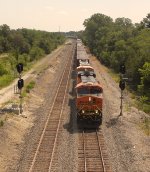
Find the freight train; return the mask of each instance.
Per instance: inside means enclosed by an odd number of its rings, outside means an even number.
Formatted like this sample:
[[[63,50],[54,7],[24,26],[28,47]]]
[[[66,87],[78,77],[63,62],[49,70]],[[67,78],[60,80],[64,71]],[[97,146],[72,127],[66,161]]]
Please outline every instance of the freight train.
[[[77,39],[77,49],[76,47],[77,53],[76,52],[77,56],[76,62],[77,60],[76,72],[77,76],[76,83],[76,104],[77,116],[77,120],[78,124],[84,124],[98,126],[102,124],[102,110],[103,96],[102,98],[103,89],[100,83],[97,81],[95,71],[94,73],[94,69],[90,64],[90,62],[89,57],[81,40],[79,39]]]

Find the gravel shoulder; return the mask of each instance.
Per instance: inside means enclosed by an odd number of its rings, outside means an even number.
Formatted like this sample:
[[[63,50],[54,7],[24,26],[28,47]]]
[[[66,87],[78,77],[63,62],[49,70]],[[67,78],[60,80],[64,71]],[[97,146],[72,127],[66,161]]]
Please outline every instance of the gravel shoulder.
[[[125,91],[125,99],[123,103],[124,104],[123,115],[119,117],[120,111],[120,90],[117,84],[108,73],[107,68],[100,64],[98,60],[94,57],[91,57],[92,66],[96,69],[97,78],[103,86],[104,92],[103,97],[104,95],[103,119],[103,123],[102,127],[110,158],[112,166],[114,172],[150,172],[150,137],[148,136],[141,130],[140,125],[147,116],[149,119],[149,115],[144,113],[145,112],[140,111],[131,105],[131,100]]]
[[[38,116],[39,112],[43,106],[45,101],[48,99],[47,97],[51,98],[51,96],[47,95],[47,90],[50,90],[50,95],[53,91],[55,85],[51,86],[51,82],[56,84],[58,78],[54,78],[54,74],[59,71],[60,65],[63,61],[62,52],[63,54],[64,48],[60,47],[51,54],[47,56],[37,63],[32,70],[27,73],[24,77],[29,78],[32,74],[35,76],[31,78],[34,79],[36,83],[35,87],[31,93],[25,98],[24,111],[22,115],[16,115],[15,113],[2,111],[0,114],[0,119],[4,120],[4,125],[0,129],[0,172],[8,172],[12,171],[16,172],[19,168],[22,161],[22,157],[24,153],[25,144],[29,144],[26,141],[27,136],[32,132],[35,125],[38,125],[38,117],[42,122],[47,116]],[[0,92],[2,96],[0,98],[0,102],[1,106],[5,101],[11,100],[9,101],[14,101],[14,99],[18,99],[18,95],[14,95],[13,89],[14,83],[8,87],[1,90]],[[38,115],[32,115],[36,111]],[[34,139],[35,138],[29,138]],[[44,107],[47,108],[49,107]]]

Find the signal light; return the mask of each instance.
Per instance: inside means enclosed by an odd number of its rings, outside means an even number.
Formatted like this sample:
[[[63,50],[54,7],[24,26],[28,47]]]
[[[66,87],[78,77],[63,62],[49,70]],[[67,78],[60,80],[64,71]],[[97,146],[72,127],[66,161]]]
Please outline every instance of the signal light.
[[[18,89],[22,89],[24,86],[24,80],[23,79],[19,79],[18,82]]]
[[[126,68],[124,64],[121,64],[120,67],[120,73],[125,74],[126,72]]]
[[[122,81],[119,82],[119,86],[121,90],[124,90],[125,88],[125,81],[120,80]]]
[[[21,73],[23,70],[23,64],[21,63],[17,64],[16,66],[18,73]]]

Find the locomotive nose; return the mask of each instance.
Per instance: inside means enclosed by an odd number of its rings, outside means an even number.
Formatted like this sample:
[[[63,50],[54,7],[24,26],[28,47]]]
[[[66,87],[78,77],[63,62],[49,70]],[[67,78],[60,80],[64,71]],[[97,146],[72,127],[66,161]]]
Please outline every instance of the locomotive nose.
[[[89,97],[89,102],[91,102],[91,97]]]

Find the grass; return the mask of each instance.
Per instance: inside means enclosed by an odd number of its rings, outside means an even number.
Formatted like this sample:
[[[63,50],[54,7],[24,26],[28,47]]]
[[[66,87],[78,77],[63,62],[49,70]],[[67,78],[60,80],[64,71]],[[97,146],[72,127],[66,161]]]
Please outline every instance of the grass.
[[[7,74],[9,75],[4,75],[0,77],[0,89],[9,85],[14,79],[13,75]]]
[[[35,81],[32,81],[28,83],[23,90],[22,95],[22,97],[26,97],[29,92],[30,94],[30,92],[35,86]]]
[[[141,96],[139,99],[139,96],[137,96],[136,92],[135,92],[128,87],[128,85],[126,85],[126,89],[129,90],[131,99],[135,100],[133,102],[133,103],[136,107],[137,108],[145,112],[146,113],[150,113],[150,105],[146,100],[145,102],[145,97]],[[112,70],[107,68],[107,72],[111,75],[112,78],[115,82],[119,83],[120,79],[120,78],[119,74],[116,73]]]
[[[33,89],[35,85],[35,81],[31,81],[26,87],[26,92],[29,93],[31,92],[29,91]]]
[[[1,73],[0,76],[0,89],[1,89],[11,84],[11,83],[18,75],[18,74],[16,70],[16,63],[17,63],[14,57],[12,56],[14,55],[8,54],[7,53],[7,57],[5,54],[4,58],[0,58],[0,71],[4,73]],[[23,73],[29,71],[37,61],[34,61],[30,62],[26,62],[26,64],[24,64],[24,69]],[[16,75],[17,74],[15,77],[14,75],[14,71]],[[1,54],[0,57],[2,56]]]
[[[132,93],[131,96],[131,97],[134,101],[134,103],[137,109],[138,108],[140,110],[144,111],[145,113],[150,114],[150,102],[145,99],[145,96],[141,96],[141,97],[136,95],[136,93]]]
[[[144,132],[147,136],[150,136],[150,118],[145,118],[145,119],[140,125],[140,127]]]
[[[0,54],[0,59],[8,57],[10,55],[7,53],[4,53]]]
[[[111,76],[114,81],[118,83],[119,83],[120,79],[120,75],[119,74],[114,72],[112,69],[108,69],[107,71]]]
[[[136,100],[136,104],[137,108],[143,111],[144,111],[144,112],[149,114],[150,112],[150,104],[148,103],[142,103],[138,100]]]
[[[0,89],[7,86],[15,79],[14,76],[14,72],[12,68],[12,65],[11,65],[9,57],[4,57],[6,58],[0,58],[0,74],[1,72],[0,77]]]
[[[2,65],[5,70],[6,68],[7,72],[8,73],[0,75],[0,89],[1,89],[11,84],[11,82],[19,75],[14,76],[14,71],[16,67],[17,62],[13,54],[7,53],[3,53],[5,54],[0,54],[0,65]],[[45,54],[42,54],[40,58],[35,58],[35,60],[33,61],[29,61],[29,58],[26,62],[25,60],[25,56],[30,56],[28,55],[20,55],[19,58],[20,58],[19,62],[21,62],[25,65],[24,66],[23,74],[30,70],[30,69],[38,66],[37,64],[41,62],[41,59],[45,57]],[[45,69],[45,64],[43,68]],[[36,69],[36,72],[37,72],[38,69]],[[39,69],[40,72],[42,70],[40,69]],[[41,64],[40,66],[38,68],[40,68]],[[31,88],[27,89],[30,90],[30,89]]]

